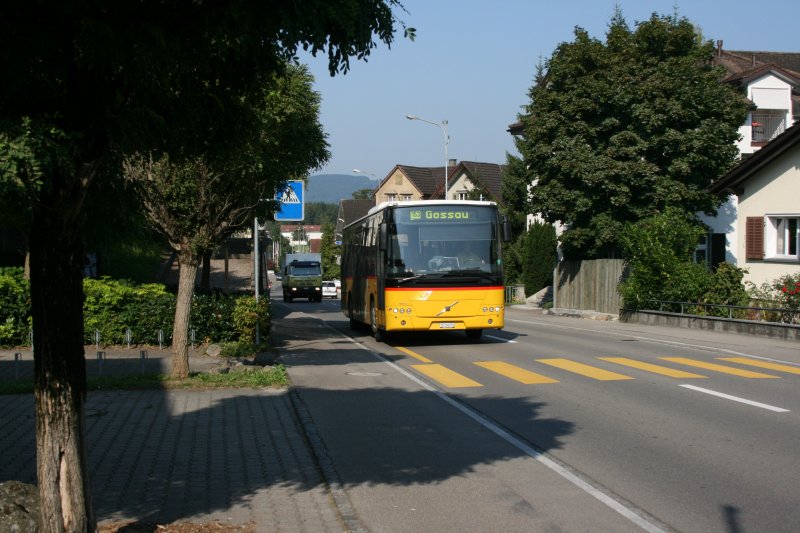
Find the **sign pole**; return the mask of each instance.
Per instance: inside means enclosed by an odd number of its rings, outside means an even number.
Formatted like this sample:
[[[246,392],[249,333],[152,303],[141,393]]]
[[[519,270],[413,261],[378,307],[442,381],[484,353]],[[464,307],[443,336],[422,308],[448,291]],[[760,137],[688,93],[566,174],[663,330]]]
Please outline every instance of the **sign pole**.
[[[260,280],[259,259],[258,217],[255,217],[254,222],[253,234],[254,242],[254,287],[256,306],[258,310],[259,296],[259,284]],[[257,347],[260,343],[259,321],[257,316],[255,327],[255,343]]]

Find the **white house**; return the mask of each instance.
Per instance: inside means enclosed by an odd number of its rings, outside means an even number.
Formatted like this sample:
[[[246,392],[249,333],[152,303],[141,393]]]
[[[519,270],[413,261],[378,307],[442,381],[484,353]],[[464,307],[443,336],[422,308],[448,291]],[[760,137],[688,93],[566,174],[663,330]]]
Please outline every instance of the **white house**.
[[[740,128],[740,139],[737,145],[744,160],[778,137],[800,118],[800,53],[730,51],[722,49],[722,42],[718,41],[714,61],[725,68],[729,74],[724,81],[740,88],[753,104],[744,124]],[[741,197],[730,193],[726,202],[720,209],[717,216],[713,218],[700,215],[701,219],[712,229],[697,251],[698,260],[705,260],[711,267],[724,260],[743,268],[747,268],[747,259],[742,256],[741,212],[739,204]],[[715,191],[725,195],[725,188],[714,187]],[[747,279],[755,281],[752,271]]]
[[[711,192],[733,195],[738,201],[738,218],[736,222],[736,234],[741,237],[734,244],[738,267],[748,269],[747,279],[758,286],[786,274],[800,274],[800,184],[800,124],[796,124],[777,137],[753,155],[745,160],[712,185]]]

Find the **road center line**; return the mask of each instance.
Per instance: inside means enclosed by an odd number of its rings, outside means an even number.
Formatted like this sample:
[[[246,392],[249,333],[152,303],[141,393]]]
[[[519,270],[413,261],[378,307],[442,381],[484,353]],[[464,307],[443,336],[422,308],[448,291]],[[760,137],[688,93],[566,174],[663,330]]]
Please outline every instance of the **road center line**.
[[[687,384],[682,384],[681,387],[693,390],[733,401],[750,405],[776,412],[788,412],[790,410],[750,400],[703,388]]]

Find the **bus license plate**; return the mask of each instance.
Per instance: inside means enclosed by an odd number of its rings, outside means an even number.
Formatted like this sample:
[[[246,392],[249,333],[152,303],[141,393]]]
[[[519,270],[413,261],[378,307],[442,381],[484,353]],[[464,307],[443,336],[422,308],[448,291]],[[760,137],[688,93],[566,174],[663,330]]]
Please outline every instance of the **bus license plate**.
[[[455,328],[455,323],[449,322],[445,322],[443,323],[439,323],[440,330],[441,329],[451,329]]]

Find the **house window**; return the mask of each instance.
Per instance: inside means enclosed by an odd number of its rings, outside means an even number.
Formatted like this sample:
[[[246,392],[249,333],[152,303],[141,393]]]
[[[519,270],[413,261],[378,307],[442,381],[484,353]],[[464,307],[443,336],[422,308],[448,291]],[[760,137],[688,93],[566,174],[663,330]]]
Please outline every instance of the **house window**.
[[[402,194],[400,199],[402,200],[400,201],[411,201],[412,199],[412,195],[410,194]]]
[[[752,142],[768,142],[785,131],[786,127],[786,110],[765,109],[761,110],[753,111],[751,118]]]
[[[775,235],[774,255],[779,256],[792,256],[796,257],[798,252],[798,221],[800,217],[770,217],[770,222],[774,229]]]
[[[701,236],[696,247],[694,251],[694,262],[705,266],[708,268],[709,255],[708,250],[709,252],[709,234]]]
[[[765,216],[763,220],[763,259],[768,260],[786,260],[797,261],[800,248],[800,233],[798,229],[800,222],[800,214],[777,214]],[[748,237],[750,237],[750,232],[748,227]],[[753,231],[757,230],[754,225]]]
[[[461,191],[457,192],[456,197],[457,200],[468,200],[469,191],[463,190],[465,191]]]
[[[393,202],[397,200],[397,194],[395,193],[386,193],[386,201],[389,202]]]

